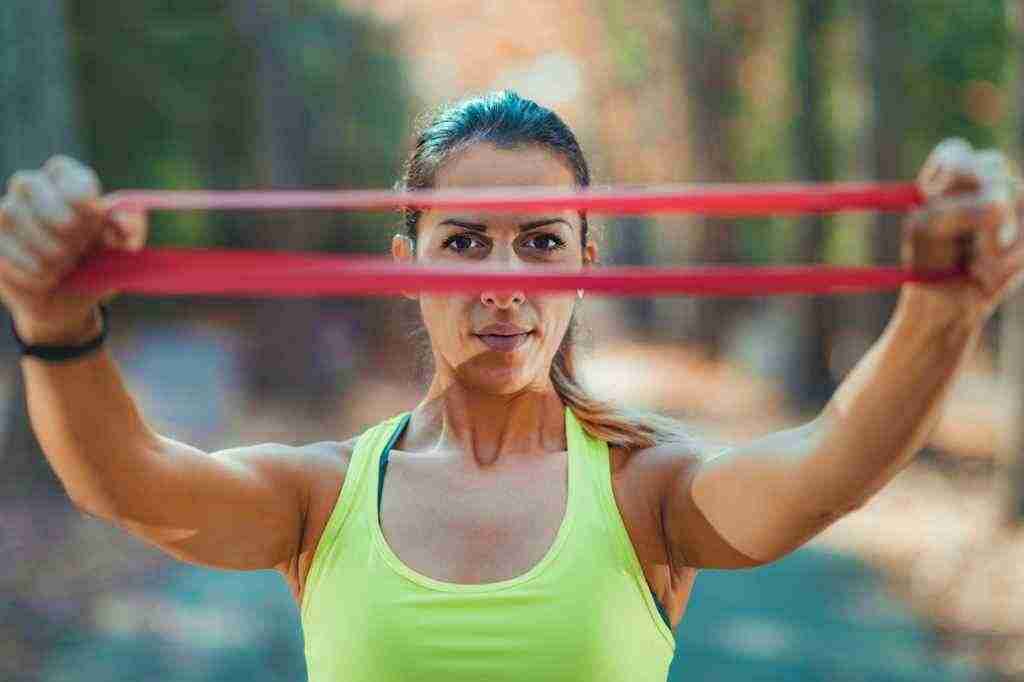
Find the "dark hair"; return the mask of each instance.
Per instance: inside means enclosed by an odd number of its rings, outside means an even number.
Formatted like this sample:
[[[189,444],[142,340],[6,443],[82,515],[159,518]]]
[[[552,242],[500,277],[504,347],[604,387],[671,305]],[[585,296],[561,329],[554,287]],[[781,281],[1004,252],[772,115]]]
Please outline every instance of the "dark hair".
[[[438,171],[452,158],[476,143],[485,142],[501,149],[513,149],[528,146],[543,147],[559,156],[568,166],[578,187],[590,186],[590,170],[574,133],[554,112],[520,96],[512,90],[503,90],[483,96],[464,100],[453,105],[445,105],[424,115],[416,126],[416,146],[405,163],[403,177],[394,185],[397,190],[432,189]],[[421,210],[408,208],[403,210],[406,234],[415,241]],[[585,210],[580,212],[582,245],[587,243],[589,229]]]
[[[440,107],[421,116],[416,125],[415,146],[405,163],[402,177],[395,185],[395,190],[404,191],[434,188],[437,172],[458,154],[477,143],[487,143],[502,149],[513,149],[532,146],[545,148],[568,165],[579,188],[591,185],[589,167],[574,134],[558,115],[511,90],[503,90]],[[590,395],[577,379],[573,358],[575,313],[552,363],[550,379],[563,402],[570,407],[581,424],[591,435],[628,449],[653,446],[657,442],[690,440],[680,423],[664,417],[622,409]],[[405,232],[415,243],[422,210],[405,207],[403,212]],[[585,211],[580,211],[582,245],[586,247],[589,230]]]

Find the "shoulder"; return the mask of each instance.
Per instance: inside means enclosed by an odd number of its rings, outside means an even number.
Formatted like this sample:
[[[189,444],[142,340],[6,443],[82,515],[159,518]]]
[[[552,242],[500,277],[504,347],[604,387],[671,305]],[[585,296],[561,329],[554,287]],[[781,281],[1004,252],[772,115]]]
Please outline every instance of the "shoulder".
[[[684,482],[690,480],[699,468],[703,459],[700,453],[678,443],[637,449],[631,449],[609,445],[609,455],[612,481],[617,497],[623,500],[629,499],[634,507],[661,526],[665,503]]]
[[[335,496],[343,483],[360,437],[355,436],[344,441],[322,441],[308,444],[295,448],[297,454],[304,462],[304,467],[309,475],[310,491],[310,515],[314,516],[318,506],[324,503],[324,496],[331,497],[332,491]]]
[[[288,578],[300,604],[302,591],[317,546],[336,503],[347,474],[359,437],[355,436],[345,441],[324,441],[307,444],[293,449],[298,459],[302,461],[308,492],[308,500],[302,525],[300,549],[289,571]]]
[[[372,433],[375,429],[384,428],[396,418],[392,418],[366,429],[344,441],[321,441],[307,444],[295,448],[312,477],[315,490],[331,499],[325,501],[332,507],[354,457],[359,441],[365,436]]]
[[[698,471],[702,463],[708,459],[707,455],[698,448],[689,443],[669,443],[646,448],[632,449],[610,446],[609,450],[613,477],[627,478],[635,485],[641,486],[655,499],[663,499],[677,481],[689,479]]]

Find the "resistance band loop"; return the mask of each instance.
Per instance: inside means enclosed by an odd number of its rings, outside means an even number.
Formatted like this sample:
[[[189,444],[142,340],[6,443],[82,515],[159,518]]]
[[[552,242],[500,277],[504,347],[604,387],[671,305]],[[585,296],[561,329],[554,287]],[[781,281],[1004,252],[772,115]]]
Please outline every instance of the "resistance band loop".
[[[103,251],[92,255],[63,283],[67,290],[85,292],[115,291],[149,295],[214,295],[260,297],[299,297],[355,295],[392,295],[407,291],[455,292],[494,287],[536,292],[564,292],[580,289],[596,294],[622,296],[669,295],[743,296],[850,293],[892,289],[908,282],[935,282],[963,276],[963,271],[913,272],[894,267],[700,267],[694,268],[604,267],[582,272],[542,268],[504,272],[478,267],[447,268],[394,264],[390,259],[290,252],[151,248],[137,252]],[[438,190],[417,192],[355,191],[259,191],[221,192],[122,191],[107,197],[110,212],[169,210],[386,210],[404,207],[526,212],[581,210],[604,213],[695,213],[726,216],[800,214],[863,210],[909,211],[925,203],[919,189],[913,184],[842,184],[710,185],[631,189],[546,190],[538,187],[473,190]]]
[[[785,184],[714,184],[632,188],[586,188],[572,191],[525,187],[397,192],[372,190],[318,191],[123,191],[108,196],[110,211],[189,210],[299,210],[320,209],[377,211],[401,208],[469,209],[502,212],[530,212],[572,209],[611,214],[640,213],[695,213],[720,216],[791,215],[867,210],[901,212],[915,208],[925,203],[922,194],[915,184],[877,183]]]
[[[895,288],[906,282],[941,281],[961,275],[959,271],[912,273],[897,267],[833,267],[829,266],[660,268],[656,267],[601,267],[587,272],[557,271],[541,266],[534,271],[500,272],[479,267],[445,268],[395,264],[383,257],[357,257],[291,252],[185,249],[148,249],[138,252],[103,251],[95,255],[64,283],[72,290],[84,292],[116,291],[152,295],[217,295],[259,297],[293,297],[375,295],[399,294],[404,291],[461,292],[491,288],[511,288],[532,292],[572,291],[580,288],[596,294],[621,296],[672,295],[743,296],[852,293]]]

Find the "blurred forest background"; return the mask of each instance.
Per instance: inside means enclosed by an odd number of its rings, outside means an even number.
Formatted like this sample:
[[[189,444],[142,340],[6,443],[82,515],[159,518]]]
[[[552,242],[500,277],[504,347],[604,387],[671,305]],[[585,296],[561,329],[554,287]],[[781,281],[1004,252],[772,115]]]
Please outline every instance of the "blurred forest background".
[[[1022,158],[1020,65],[1024,5],[1010,0],[899,1],[895,0],[575,0],[512,3],[457,0],[137,0],[131,3],[10,0],[0,3],[0,176],[39,166],[53,153],[68,153],[94,165],[108,188],[388,187],[398,178],[416,114],[444,102],[508,86],[558,112],[577,133],[598,184],[912,179],[932,146],[951,135]],[[995,319],[928,450],[875,501],[775,568],[701,578],[679,633],[680,653],[672,679],[1013,679],[1024,671],[1024,544],[1007,519],[1018,403],[1007,376],[1018,369],[1009,306]],[[72,508],[31,433],[13,343],[4,336],[0,549],[9,559],[0,570],[0,680],[213,679],[295,680],[304,674],[297,614],[283,583],[273,573],[236,574],[183,566]],[[421,349],[409,350],[418,318],[413,304],[397,299],[254,300],[120,297],[113,305],[111,347],[147,417],[162,432],[208,450],[261,441],[341,440],[415,403],[426,376]],[[594,387],[629,403],[681,416],[717,439],[741,440],[812,417],[883,329],[896,299],[894,295],[728,299],[589,299],[583,306],[592,346],[585,372]],[[596,217],[606,261],[621,264],[745,263],[896,263],[900,216],[845,215],[803,220],[707,220],[679,217]],[[156,215],[150,244],[385,253],[399,218],[390,214],[180,214]],[[828,595],[852,600],[833,613]]]

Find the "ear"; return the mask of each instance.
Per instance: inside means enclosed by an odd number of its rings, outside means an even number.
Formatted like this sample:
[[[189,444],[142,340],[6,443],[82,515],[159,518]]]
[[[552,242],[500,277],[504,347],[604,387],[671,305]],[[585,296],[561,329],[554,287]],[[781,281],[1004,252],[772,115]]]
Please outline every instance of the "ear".
[[[402,264],[412,264],[415,260],[415,245],[412,239],[406,235],[400,234],[394,234],[392,241],[391,252],[395,263]],[[419,296],[417,292],[404,291],[402,295],[411,300],[418,300]]]
[[[599,246],[592,240],[589,239],[583,250],[583,262],[585,268],[599,263]]]

